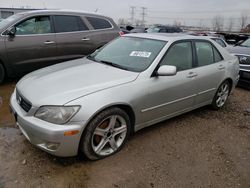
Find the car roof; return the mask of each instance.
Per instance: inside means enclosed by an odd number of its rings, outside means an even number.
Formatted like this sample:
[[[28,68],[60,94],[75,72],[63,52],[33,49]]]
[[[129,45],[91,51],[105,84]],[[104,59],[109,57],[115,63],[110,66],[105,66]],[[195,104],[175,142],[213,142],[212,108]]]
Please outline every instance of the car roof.
[[[17,14],[25,14],[23,15],[30,14],[83,14],[95,16],[100,16],[104,17],[109,18],[109,17],[102,15],[98,13],[88,12],[87,11],[75,10],[58,9],[43,9],[39,10],[35,10],[27,11],[19,13]]]
[[[195,39],[210,40],[210,38],[202,36],[194,36],[182,33],[134,33],[136,34],[132,33],[134,34],[127,34],[123,36],[134,37],[150,39],[166,41],[185,40],[190,39]]]

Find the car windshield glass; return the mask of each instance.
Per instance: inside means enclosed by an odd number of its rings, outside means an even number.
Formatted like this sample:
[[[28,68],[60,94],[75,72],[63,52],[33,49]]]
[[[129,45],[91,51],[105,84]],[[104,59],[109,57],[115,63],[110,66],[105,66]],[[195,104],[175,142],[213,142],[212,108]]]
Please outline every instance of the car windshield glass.
[[[14,14],[16,15],[13,15],[7,18],[2,20],[0,23],[0,30],[6,27],[6,26],[17,18],[21,16],[18,14]]]
[[[247,39],[247,40],[241,43],[240,46],[249,47],[250,47],[250,39]]]
[[[156,33],[160,31],[160,28],[158,27],[151,27],[147,29],[147,33]]]
[[[88,55],[88,59],[98,62],[107,64],[118,68],[136,72],[141,72],[147,69],[151,64],[157,56],[167,42],[165,41],[156,40],[140,38],[132,37],[120,37],[102,48],[98,50],[89,56]]]

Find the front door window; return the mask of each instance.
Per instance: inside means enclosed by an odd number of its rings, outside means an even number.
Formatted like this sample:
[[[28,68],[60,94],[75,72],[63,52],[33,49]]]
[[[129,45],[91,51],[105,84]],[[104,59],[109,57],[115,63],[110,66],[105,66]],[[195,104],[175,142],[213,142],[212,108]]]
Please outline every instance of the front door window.
[[[52,31],[51,27],[50,18],[49,16],[38,16],[29,19],[22,22],[17,25],[16,26],[16,35],[27,35],[38,34],[42,34],[51,33]]]

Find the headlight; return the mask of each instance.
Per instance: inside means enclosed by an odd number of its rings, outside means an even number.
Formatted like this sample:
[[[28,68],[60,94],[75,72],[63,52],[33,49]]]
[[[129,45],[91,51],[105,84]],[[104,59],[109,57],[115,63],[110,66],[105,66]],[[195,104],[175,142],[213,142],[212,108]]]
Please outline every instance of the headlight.
[[[63,124],[67,122],[79,111],[80,107],[81,106],[43,106],[39,108],[35,114],[35,117],[48,122],[56,124]]]

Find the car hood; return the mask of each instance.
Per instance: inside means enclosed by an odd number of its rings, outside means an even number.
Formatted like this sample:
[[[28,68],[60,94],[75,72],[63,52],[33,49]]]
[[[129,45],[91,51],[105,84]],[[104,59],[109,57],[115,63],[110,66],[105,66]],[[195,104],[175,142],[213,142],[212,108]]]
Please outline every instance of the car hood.
[[[99,91],[119,85],[134,81],[137,77],[139,73],[132,72],[120,69],[107,65],[91,61],[86,58],[65,62],[52,66],[35,71],[25,76],[18,82],[17,87],[18,92],[25,98],[31,102],[33,106],[48,105],[62,105],[68,102],[73,100],[90,94]]]
[[[243,54],[250,55],[250,48],[246,47],[237,46],[230,48],[230,53],[237,54]]]

